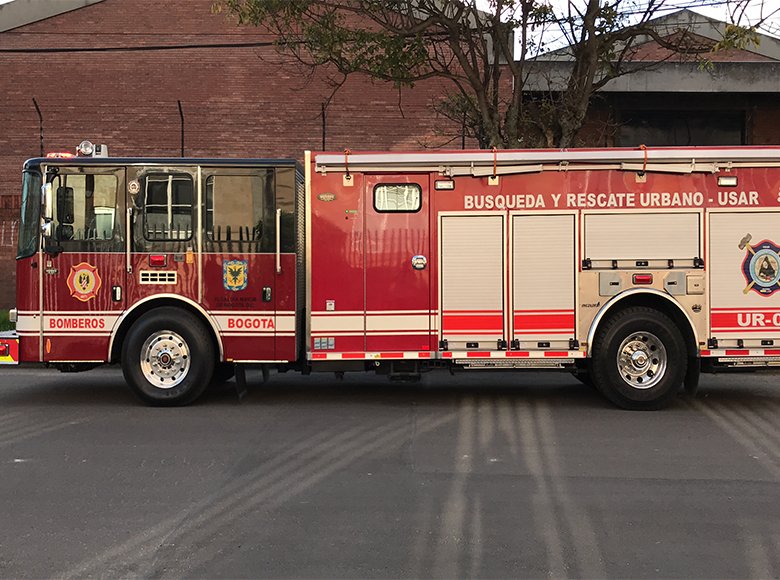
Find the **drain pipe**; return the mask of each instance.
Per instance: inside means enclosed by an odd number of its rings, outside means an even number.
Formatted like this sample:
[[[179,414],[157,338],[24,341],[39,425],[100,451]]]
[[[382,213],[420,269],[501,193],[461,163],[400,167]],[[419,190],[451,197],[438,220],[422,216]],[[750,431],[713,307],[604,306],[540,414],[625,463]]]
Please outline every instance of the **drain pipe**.
[[[184,119],[181,102],[179,99],[177,102],[180,116],[181,126],[181,157],[184,157],[185,138]]]
[[[39,118],[40,147],[40,157],[44,157],[43,133],[43,119],[42,114],[35,98],[32,98],[33,102]]]

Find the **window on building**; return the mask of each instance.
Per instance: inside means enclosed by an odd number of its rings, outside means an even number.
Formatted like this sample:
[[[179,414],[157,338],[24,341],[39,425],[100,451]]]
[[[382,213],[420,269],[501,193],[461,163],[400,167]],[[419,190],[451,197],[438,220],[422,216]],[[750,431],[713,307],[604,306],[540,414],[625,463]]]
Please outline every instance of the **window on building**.
[[[619,146],[635,147],[644,144],[648,146],[728,146],[745,144],[745,116],[742,112],[726,111],[623,111],[621,114],[622,120],[619,132]]]
[[[374,207],[377,212],[418,212],[421,208],[421,195],[422,191],[420,186],[416,184],[381,184],[374,187]]]

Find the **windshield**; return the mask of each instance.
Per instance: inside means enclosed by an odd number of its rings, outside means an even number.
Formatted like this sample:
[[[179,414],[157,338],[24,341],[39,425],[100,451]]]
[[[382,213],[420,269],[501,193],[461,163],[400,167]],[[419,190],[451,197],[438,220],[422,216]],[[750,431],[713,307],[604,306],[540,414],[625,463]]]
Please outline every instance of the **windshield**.
[[[17,259],[30,257],[36,253],[38,249],[37,243],[40,226],[40,215],[42,178],[39,172],[31,171],[24,171],[23,176],[23,188],[21,204],[21,219],[18,238],[18,250]]]

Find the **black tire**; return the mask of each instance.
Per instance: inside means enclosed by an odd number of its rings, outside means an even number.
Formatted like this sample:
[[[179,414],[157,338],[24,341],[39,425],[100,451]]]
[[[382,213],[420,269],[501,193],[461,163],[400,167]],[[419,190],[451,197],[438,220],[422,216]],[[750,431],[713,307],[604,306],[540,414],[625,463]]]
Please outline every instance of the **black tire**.
[[[591,362],[591,375],[598,390],[607,398],[621,408],[633,410],[657,410],[670,403],[683,383],[687,367],[687,356],[683,336],[670,318],[656,310],[644,307],[633,307],[619,311],[602,325],[596,334]]]
[[[121,359],[124,376],[129,386],[140,400],[152,406],[182,406],[193,402],[208,386],[214,370],[215,356],[210,335],[199,319],[187,311],[178,308],[164,307],[150,311],[133,324],[123,344]]]

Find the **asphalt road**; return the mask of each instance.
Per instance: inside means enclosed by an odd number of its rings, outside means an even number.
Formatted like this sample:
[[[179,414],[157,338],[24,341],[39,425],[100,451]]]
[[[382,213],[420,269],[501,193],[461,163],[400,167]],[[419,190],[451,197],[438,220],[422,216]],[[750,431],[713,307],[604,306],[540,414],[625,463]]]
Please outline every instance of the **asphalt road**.
[[[105,368],[74,375],[51,370],[5,367],[0,369],[0,573],[2,578],[510,578],[767,578],[780,576],[780,382],[777,375],[704,376],[698,398],[679,397],[669,409],[649,413],[620,411],[566,374],[430,373],[420,385],[399,387],[372,375],[348,374],[342,383],[327,375],[271,374],[271,384],[259,385],[260,374],[250,374],[250,394],[240,405],[230,384],[214,389],[192,407],[172,409],[147,408],[134,399],[117,368]]]

